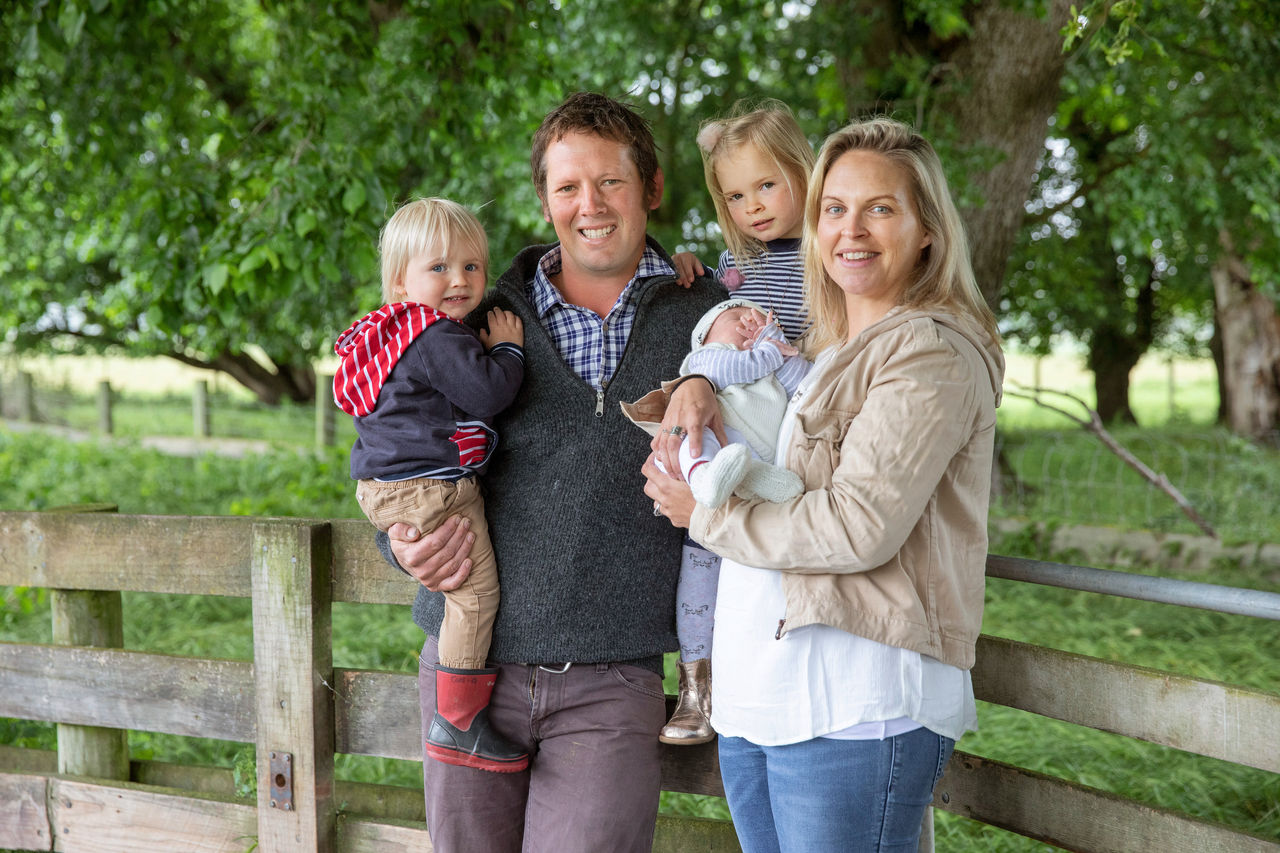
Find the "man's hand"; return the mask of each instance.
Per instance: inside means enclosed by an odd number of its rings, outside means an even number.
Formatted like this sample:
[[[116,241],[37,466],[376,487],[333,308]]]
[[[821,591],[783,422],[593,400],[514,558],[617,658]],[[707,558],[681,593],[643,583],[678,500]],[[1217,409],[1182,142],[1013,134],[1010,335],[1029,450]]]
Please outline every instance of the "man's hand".
[[[722,444],[728,444],[724,431],[721,411],[710,382],[701,378],[692,378],[681,383],[672,394],[658,432],[651,442],[651,447],[657,460],[670,476],[682,480],[679,464],[679,448],[682,440],[686,434],[690,450],[696,456],[701,451],[703,427],[710,427]],[[682,430],[677,434],[672,434],[671,430],[678,425]]]
[[[507,342],[522,346],[524,342],[523,325],[521,320],[515,313],[499,308],[492,308],[487,315],[488,329],[479,331],[480,340],[487,350],[499,343]]]
[[[455,589],[463,583],[472,568],[468,556],[476,536],[469,530],[470,522],[460,516],[454,516],[425,536],[421,536],[413,527],[403,523],[393,524],[387,531],[391,549],[400,565],[431,591],[447,591]]]

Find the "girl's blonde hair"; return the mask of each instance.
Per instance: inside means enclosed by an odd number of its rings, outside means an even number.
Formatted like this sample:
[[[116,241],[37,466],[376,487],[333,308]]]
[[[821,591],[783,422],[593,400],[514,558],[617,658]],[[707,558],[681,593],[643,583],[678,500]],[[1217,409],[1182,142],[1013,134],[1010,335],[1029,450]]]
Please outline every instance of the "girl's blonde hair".
[[[1000,339],[995,318],[978,288],[971,263],[969,245],[963,224],[951,196],[940,160],[930,143],[909,125],[884,116],[852,122],[825,139],[810,179],[805,205],[805,229],[803,250],[806,307],[813,322],[806,341],[811,352],[846,342],[849,332],[844,293],[827,273],[815,236],[826,176],[839,158],[851,151],[871,151],[902,167],[908,175],[909,192],[924,231],[930,236],[930,243],[924,249],[901,296],[900,304],[915,308],[935,307],[976,321],[996,344]]]
[[[442,198],[418,198],[404,204],[395,212],[382,229],[379,242],[383,301],[389,303],[405,299],[404,277],[409,261],[415,256],[432,251],[447,255],[455,242],[462,242],[474,248],[483,265],[486,277],[488,269],[488,242],[484,227],[472,212],[458,203]]]
[[[814,163],[812,147],[787,106],[779,101],[767,99],[751,110],[744,102],[738,102],[727,118],[709,120],[703,123],[697,136],[697,143],[702,155],[705,179],[727,247],[738,264],[749,266],[765,252],[763,241],[741,231],[733,222],[715,167],[720,158],[731,154],[745,144],[751,144],[765,156],[775,159],[795,199],[803,199],[808,177]]]

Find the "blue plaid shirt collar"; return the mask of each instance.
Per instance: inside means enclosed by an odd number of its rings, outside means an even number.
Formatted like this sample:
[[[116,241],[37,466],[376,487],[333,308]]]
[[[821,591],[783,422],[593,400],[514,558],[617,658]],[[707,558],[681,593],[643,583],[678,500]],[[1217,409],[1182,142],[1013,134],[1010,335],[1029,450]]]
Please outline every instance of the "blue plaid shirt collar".
[[[551,276],[558,274],[562,267],[562,248],[558,243],[540,259],[533,279],[529,287],[529,297],[539,317],[545,319],[547,312],[558,306],[577,308],[564,301],[559,291],[551,281]],[[610,313],[614,313],[619,306],[630,301],[634,293],[633,285],[639,279],[660,275],[675,275],[675,271],[652,246],[646,245],[635,274],[627,283]]]
[[[556,246],[541,258],[534,276],[528,287],[528,295],[542,325],[567,365],[582,379],[601,393],[618,367],[637,314],[637,280],[663,274],[674,276],[674,270],[652,247],[646,246],[635,275],[630,279],[605,318],[600,318],[592,311],[566,302],[549,278],[562,270],[561,246]]]

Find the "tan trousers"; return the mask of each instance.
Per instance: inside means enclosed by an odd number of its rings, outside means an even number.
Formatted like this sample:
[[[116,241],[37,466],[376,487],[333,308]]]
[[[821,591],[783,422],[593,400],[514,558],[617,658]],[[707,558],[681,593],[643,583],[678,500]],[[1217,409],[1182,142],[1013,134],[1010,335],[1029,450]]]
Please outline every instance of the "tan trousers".
[[[409,524],[425,535],[456,514],[469,519],[475,538],[470,554],[472,568],[466,580],[457,589],[445,592],[445,614],[439,637],[440,663],[448,668],[483,669],[485,665],[500,595],[495,555],[490,540],[478,484],[474,476],[456,481],[419,478],[395,482],[358,480],[357,497],[364,514],[383,532],[396,522]]]

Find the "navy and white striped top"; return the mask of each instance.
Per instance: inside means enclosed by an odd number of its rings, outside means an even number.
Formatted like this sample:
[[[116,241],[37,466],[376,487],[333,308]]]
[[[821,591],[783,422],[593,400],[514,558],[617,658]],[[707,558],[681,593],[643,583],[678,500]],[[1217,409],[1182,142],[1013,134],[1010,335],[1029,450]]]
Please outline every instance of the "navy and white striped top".
[[[794,341],[808,329],[810,324],[803,302],[803,261],[800,254],[801,239],[796,238],[767,241],[765,253],[753,262],[739,267],[732,253],[726,250],[720,256],[716,276],[731,292],[731,296],[749,299],[772,311],[788,340]],[[739,274],[742,281],[736,289],[732,285]]]

